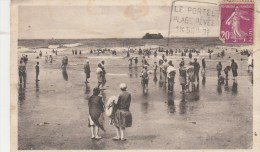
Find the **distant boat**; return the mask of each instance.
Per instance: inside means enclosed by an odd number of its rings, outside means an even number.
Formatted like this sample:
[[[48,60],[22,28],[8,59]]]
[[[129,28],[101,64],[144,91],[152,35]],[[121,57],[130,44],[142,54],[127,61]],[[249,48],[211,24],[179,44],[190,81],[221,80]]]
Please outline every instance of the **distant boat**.
[[[161,33],[155,34],[146,33],[142,38],[143,39],[163,39],[164,38]]]

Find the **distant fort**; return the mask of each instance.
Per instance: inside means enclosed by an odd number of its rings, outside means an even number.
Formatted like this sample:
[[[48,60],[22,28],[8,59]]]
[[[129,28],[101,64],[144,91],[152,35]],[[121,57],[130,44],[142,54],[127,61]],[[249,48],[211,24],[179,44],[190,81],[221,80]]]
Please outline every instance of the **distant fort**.
[[[146,33],[142,38],[143,39],[163,39],[163,35],[162,37],[161,33],[155,34]]]

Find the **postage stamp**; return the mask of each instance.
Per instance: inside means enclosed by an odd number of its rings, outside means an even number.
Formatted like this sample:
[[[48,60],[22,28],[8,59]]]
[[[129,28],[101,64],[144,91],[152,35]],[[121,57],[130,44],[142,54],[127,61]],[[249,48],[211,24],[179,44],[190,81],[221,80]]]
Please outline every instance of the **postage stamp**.
[[[229,44],[253,44],[254,40],[254,36],[253,31],[254,27],[254,16],[253,18],[254,10],[254,4],[250,3],[235,3],[237,4],[230,3],[220,4],[220,17],[221,21],[220,30],[220,37],[224,43]]]

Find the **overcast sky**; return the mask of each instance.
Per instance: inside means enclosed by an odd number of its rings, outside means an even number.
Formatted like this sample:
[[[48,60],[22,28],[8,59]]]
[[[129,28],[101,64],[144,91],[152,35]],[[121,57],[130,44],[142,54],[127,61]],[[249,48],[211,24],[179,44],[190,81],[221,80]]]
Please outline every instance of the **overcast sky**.
[[[164,3],[164,5],[155,5],[151,6],[143,5],[131,5],[109,6],[33,6],[19,6],[19,39],[39,39],[62,38],[66,39],[83,38],[140,38],[146,33],[162,33],[163,36],[167,37],[171,7],[170,3]],[[173,29],[172,30],[176,36],[180,36],[182,34]]]
[[[129,38],[136,37],[138,38],[142,36],[147,32],[153,33],[153,32],[165,34],[167,33],[169,22],[169,17],[170,7],[164,6],[158,6],[143,8],[131,8],[124,6],[117,6],[85,7],[79,6],[75,7],[65,6],[67,7],[55,6],[40,6],[26,7],[24,6],[19,8],[19,38],[89,38],[116,38],[120,37],[124,38],[129,37]]]

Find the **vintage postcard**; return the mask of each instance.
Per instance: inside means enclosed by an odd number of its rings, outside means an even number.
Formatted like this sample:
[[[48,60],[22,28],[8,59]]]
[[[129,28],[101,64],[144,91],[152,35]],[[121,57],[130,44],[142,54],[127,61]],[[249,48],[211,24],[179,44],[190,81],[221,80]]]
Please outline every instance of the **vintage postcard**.
[[[205,151],[219,150],[224,151],[260,151],[260,133],[259,124],[260,120],[259,85],[260,15],[260,5],[258,1],[248,0],[135,0],[128,1],[115,0],[12,0],[11,7],[11,127],[11,152],[22,151],[60,151],[64,150],[77,151],[102,150],[153,150],[160,151],[164,150]]]

